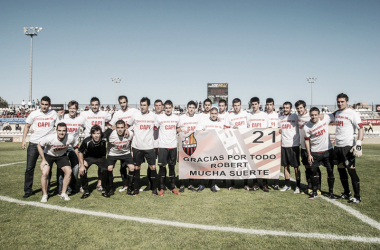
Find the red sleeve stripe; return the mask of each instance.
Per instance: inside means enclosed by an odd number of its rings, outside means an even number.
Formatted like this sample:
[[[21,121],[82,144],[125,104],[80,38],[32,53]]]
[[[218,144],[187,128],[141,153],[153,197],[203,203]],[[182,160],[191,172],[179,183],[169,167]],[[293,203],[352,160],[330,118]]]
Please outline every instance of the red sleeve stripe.
[[[305,137],[305,140],[309,140],[311,138],[309,137]]]
[[[363,126],[362,123],[359,123],[358,125],[362,130]]]

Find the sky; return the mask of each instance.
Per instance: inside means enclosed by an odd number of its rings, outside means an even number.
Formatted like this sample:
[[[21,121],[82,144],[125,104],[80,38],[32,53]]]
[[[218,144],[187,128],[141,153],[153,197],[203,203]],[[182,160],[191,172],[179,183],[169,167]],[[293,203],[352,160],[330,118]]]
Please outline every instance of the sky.
[[[189,1],[45,1],[29,1],[0,1],[0,21],[3,25],[0,40],[0,96],[10,103],[18,103],[29,98],[30,54],[30,38],[23,34],[23,27],[43,27],[42,31],[33,40],[33,100],[48,95],[56,105],[74,100],[87,105],[92,96],[98,96],[103,104],[114,104],[118,95],[127,95],[130,103],[137,103],[144,95],[152,99],[172,100],[175,105],[185,104],[190,100],[204,100],[207,96],[207,83],[229,83],[229,103],[237,96],[245,105],[251,97],[257,96],[264,102],[267,97],[273,97],[276,105],[288,101],[294,103],[300,99],[309,104],[311,100],[311,86],[305,77],[318,77],[313,86],[313,105],[330,105],[335,103],[336,95],[342,92],[348,94],[351,102],[365,102],[380,104],[380,1],[306,1],[284,1],[280,0],[254,1],[193,0]],[[123,78],[117,87],[110,79]]]

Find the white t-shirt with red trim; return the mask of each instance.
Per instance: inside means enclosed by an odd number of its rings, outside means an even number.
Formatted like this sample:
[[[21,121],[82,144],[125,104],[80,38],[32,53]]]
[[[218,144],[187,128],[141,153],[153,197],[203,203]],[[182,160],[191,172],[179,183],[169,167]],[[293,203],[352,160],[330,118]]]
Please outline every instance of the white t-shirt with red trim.
[[[226,111],[222,114],[219,113],[218,116],[219,120],[224,124],[222,125],[226,125],[229,126],[229,113]]]
[[[196,130],[203,130],[203,129],[207,130],[211,129],[215,129],[220,130],[218,129],[223,129],[225,124],[223,123],[225,122],[217,121],[219,120],[214,121],[209,118],[208,120],[203,120],[202,122],[198,123]]]
[[[158,148],[177,148],[177,138],[176,134],[177,134],[176,130],[179,125],[179,121],[180,119],[178,115],[172,114],[169,116],[165,114],[162,114],[157,116],[155,127],[158,128],[159,132],[158,143]]]
[[[120,156],[128,154],[130,154],[130,147],[133,136],[133,132],[129,130],[129,134],[128,137],[124,137],[124,135],[120,136],[118,135],[116,130],[112,131],[112,132],[108,138],[108,143],[107,148],[109,157],[110,156]]]
[[[93,126],[97,124],[98,125],[101,127],[103,133],[105,130],[105,124],[111,120],[111,114],[107,113],[109,112],[99,110],[99,111],[95,113],[90,109],[90,110],[82,112],[81,115],[82,116],[84,117],[85,121],[85,137],[91,136],[90,135],[90,131],[92,127]]]
[[[80,128],[83,127],[84,127],[84,117],[82,116],[78,116],[74,118],[72,118],[68,115],[70,114],[65,114],[62,118],[58,118],[57,123],[63,122],[66,124],[67,128],[67,132],[68,134],[72,134],[74,136],[75,140],[79,141]]]
[[[335,115],[336,132],[335,135],[335,146],[339,147],[352,146],[356,143],[355,142],[354,134],[357,128],[358,129],[363,128],[362,122],[359,114],[355,111],[351,109],[347,109],[343,111],[337,111]]]
[[[281,139],[281,146],[286,148],[293,147],[298,147],[300,144],[300,140],[298,124],[298,118],[297,114],[291,114],[287,116],[283,115],[279,117],[279,122],[281,130],[282,128]]]
[[[114,113],[112,118],[110,122],[108,123],[112,126],[116,126],[115,125],[118,120],[123,120],[126,124],[135,112],[140,112],[136,109],[131,107],[127,107],[129,108],[125,111],[124,111],[121,109],[117,111]]]
[[[246,128],[248,127],[247,122],[248,113],[245,111],[241,110],[237,115],[235,112],[231,112],[229,115],[229,120],[227,125],[225,126],[232,128],[235,126],[239,128]]]
[[[268,128],[278,128],[279,126],[279,114],[273,111],[271,114],[267,113],[268,119]]]
[[[310,144],[310,151],[313,152],[321,152],[326,151],[332,148],[333,147],[330,139],[329,128],[329,123],[334,120],[334,116],[331,114],[327,115],[324,115],[324,119],[322,120],[318,120],[317,124],[310,121],[305,124],[304,125],[302,129],[306,140],[309,140]]]
[[[30,137],[30,142],[36,144],[40,142],[44,137],[54,132],[54,127],[56,123],[57,118],[57,114],[56,111],[52,110],[48,110],[48,112],[44,113],[39,109],[38,110],[32,111],[28,117],[26,119],[26,123],[32,125],[33,132]]]
[[[132,147],[141,150],[146,150],[153,149],[154,147],[153,140],[154,142],[154,133],[153,135],[154,128],[155,122],[156,124],[157,115],[152,112],[148,111],[148,113],[144,114],[140,111],[133,114],[131,118],[128,122],[129,127],[130,126],[134,126],[134,137],[132,143]]]
[[[74,148],[78,147],[78,142],[77,142],[72,134],[66,134],[66,135],[62,141],[58,140],[57,134],[49,134],[40,141],[39,144],[43,147],[45,147],[44,152],[48,155],[55,157],[58,157],[64,155],[67,151],[69,147],[73,147]]]
[[[258,113],[249,113],[247,117],[247,121],[249,129],[250,128],[267,128],[268,126],[268,122],[269,122],[267,114],[261,111]]]
[[[199,116],[198,114],[194,114],[192,117],[187,114],[184,114],[179,117],[179,127],[180,127],[182,131],[189,131],[187,132],[195,131],[196,128],[198,124],[199,120]]]

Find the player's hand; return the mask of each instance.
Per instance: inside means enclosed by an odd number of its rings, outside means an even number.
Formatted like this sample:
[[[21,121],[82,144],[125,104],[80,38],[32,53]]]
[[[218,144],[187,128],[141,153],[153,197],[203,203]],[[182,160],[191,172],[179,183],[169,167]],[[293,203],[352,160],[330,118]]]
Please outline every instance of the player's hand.
[[[129,137],[129,133],[128,129],[126,129],[124,135],[124,137]]]
[[[221,122],[221,119],[219,117],[217,118],[218,122]]]
[[[313,157],[310,155],[308,157],[308,162],[310,166],[311,166],[314,161]]]
[[[279,134],[282,134],[282,129],[280,127],[279,131]]]
[[[22,143],[22,149],[25,150],[26,148],[26,142],[24,140]]]
[[[86,173],[86,169],[84,165],[80,167],[79,170],[80,175],[82,175],[82,176]]]
[[[350,151],[355,157],[361,157],[362,155],[362,149],[361,145],[356,145],[352,147]]]
[[[40,166],[41,172],[43,170],[45,166],[49,166],[48,162],[44,159],[44,161],[43,159],[41,163]]]
[[[109,166],[108,167],[108,171],[112,171],[113,170],[113,166],[111,165]]]
[[[238,127],[236,126],[234,126],[233,129],[238,129]]]

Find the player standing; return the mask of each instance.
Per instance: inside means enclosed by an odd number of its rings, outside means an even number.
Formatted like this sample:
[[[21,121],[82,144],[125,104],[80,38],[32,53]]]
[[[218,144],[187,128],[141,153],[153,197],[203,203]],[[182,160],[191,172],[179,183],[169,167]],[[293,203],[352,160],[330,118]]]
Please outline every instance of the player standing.
[[[210,116],[210,111],[212,107],[212,101],[208,98],[206,99],[205,99],[203,103],[204,109],[204,111],[200,114],[199,115],[199,122],[203,121],[204,120],[208,120]]]
[[[305,145],[307,153],[310,170],[310,176],[312,184],[312,192],[310,195],[309,199],[313,199],[317,198],[319,194],[317,192],[320,185],[320,179],[317,170],[321,164],[326,168],[328,175],[329,197],[330,199],[335,200],[333,193],[334,182],[335,180],[333,172],[334,162],[333,164],[334,156],[333,147],[330,140],[329,129],[329,123],[334,120],[334,116],[332,114],[324,116],[323,120],[319,119],[320,112],[318,108],[314,107],[310,109],[310,114],[311,120],[304,125],[302,130],[305,137]]]
[[[291,114],[292,104],[289,102],[285,102],[283,105],[283,110],[284,114],[279,117],[279,122],[281,130],[281,165],[284,166],[285,182],[285,186],[279,191],[286,191],[291,190],[290,181],[290,166],[294,167],[296,179],[297,185],[294,193],[300,193],[300,174],[299,167],[300,163],[299,154],[299,150],[300,140],[298,124],[298,118],[297,114]]]
[[[34,131],[30,137],[30,139],[27,151],[27,162],[25,174],[24,190],[25,194],[24,194],[23,198],[27,198],[31,196],[33,191],[32,189],[33,183],[34,171],[37,160],[39,156],[39,152],[37,147],[40,141],[46,136],[54,132],[54,128],[57,117],[57,113],[53,110],[49,110],[49,106],[51,105],[51,101],[48,96],[44,96],[41,100],[40,109],[33,111],[29,115],[26,120],[26,124],[23,131],[22,149],[26,150],[26,140],[27,134],[32,125],[33,132]]]
[[[171,183],[170,189],[172,193],[179,195],[180,193],[175,187],[175,167],[177,160],[177,138],[176,136],[179,125],[179,116],[173,114],[173,103],[169,100],[167,100],[164,105],[165,112],[161,115],[158,115],[155,126],[159,128],[158,149],[158,159],[160,182],[160,189],[159,196],[164,196],[165,188],[166,165],[169,165],[169,176]]]
[[[67,127],[65,123],[57,123],[57,134],[50,134],[44,137],[39,143],[37,147],[39,154],[42,159],[40,166],[42,172],[41,179],[41,186],[43,194],[41,202],[47,202],[48,196],[47,192],[49,180],[49,174],[52,167],[55,162],[58,169],[61,169],[64,173],[62,191],[59,197],[69,202],[70,199],[66,193],[71,178],[72,170],[66,153],[69,147],[75,148],[78,146],[77,141],[72,135],[67,133]],[[45,146],[45,154],[43,148]]]
[[[238,129],[241,128],[247,128],[247,121],[248,113],[245,111],[241,110],[241,101],[239,98],[235,98],[232,103],[233,105],[233,110],[234,111],[229,114],[229,120],[227,124],[225,125],[227,129],[228,128]],[[235,180],[231,180],[230,187],[227,189],[232,191],[235,187]],[[249,190],[246,179],[244,181],[245,186],[245,190]]]
[[[195,114],[196,108],[196,103],[193,101],[189,101],[187,104],[187,113],[183,115],[180,116],[179,123],[179,127],[177,130],[178,133],[182,132],[182,133],[186,134],[195,130],[198,124],[199,120],[199,115]],[[189,179],[189,184],[188,189],[192,191],[196,191],[193,185],[194,179]],[[184,180],[182,180],[184,179],[180,180],[180,188],[179,192],[183,193],[185,189]]]
[[[89,136],[90,136],[90,131],[93,125],[99,125],[101,129],[101,133],[105,131],[105,124],[111,120],[111,114],[105,111],[99,110],[100,104],[100,100],[96,97],[92,97],[90,101],[90,108],[92,109],[82,112],[81,115],[85,121],[85,138]],[[98,191],[102,191],[101,181],[102,177],[102,175],[101,177],[102,172],[100,168],[98,168],[98,180],[97,189]]]
[[[250,99],[250,103],[252,110],[252,112],[248,114],[247,119],[247,123],[249,128],[267,128],[268,126],[269,121],[268,116],[265,112],[260,111],[260,100],[258,97],[254,97]],[[248,179],[244,180],[245,189],[247,190],[255,191],[259,189],[258,182],[258,178],[254,178],[256,179],[253,179],[253,185],[252,189],[249,189],[248,184]],[[269,192],[266,178],[263,178],[263,191],[265,192]]]
[[[340,110],[335,113],[336,132],[334,154],[338,164],[338,170],[344,191],[338,198],[341,199],[349,199],[349,203],[361,203],[360,190],[360,181],[355,168],[355,157],[360,157],[362,154],[362,150],[361,146],[364,136],[364,131],[361,119],[358,113],[348,107],[349,99],[347,95],[342,93],[337,96],[337,105]],[[351,178],[354,192],[354,197],[350,198],[351,194],[349,188],[347,171]],[[358,129],[358,140],[355,142],[354,134],[356,129]]]
[[[122,120],[126,123],[131,119],[132,115],[136,112],[138,112],[138,110],[129,106],[128,105],[128,100],[127,96],[123,95],[122,95],[118,97],[119,104],[121,108],[117,111],[114,114],[110,122],[109,123],[112,127],[112,129],[116,129],[116,122],[120,120]],[[129,178],[127,174],[127,165],[123,163],[122,164],[120,168],[120,172],[123,184],[123,188],[119,189],[119,192],[123,192],[127,190],[128,188],[128,180]]]
[[[218,118],[225,126],[225,124],[229,124],[229,113],[227,111],[227,104],[226,100],[222,99],[220,99],[218,105],[219,103],[219,111]],[[227,185],[226,180],[222,180],[222,182],[226,188]],[[220,191],[220,189],[216,183],[215,186],[215,187],[217,191]]]
[[[149,111],[150,103],[150,99],[144,96],[140,101],[140,112],[134,113],[131,119],[127,122],[128,127],[134,126],[134,138],[132,142],[133,154],[133,159],[135,167],[135,178],[134,176],[135,188],[134,195],[139,195],[139,190],[140,172],[142,161],[143,163],[144,158],[147,160],[151,174],[152,195],[158,195],[156,187],[156,179],[157,175],[156,168],[156,159],[154,151],[154,136],[153,132],[157,117],[154,113]]]

